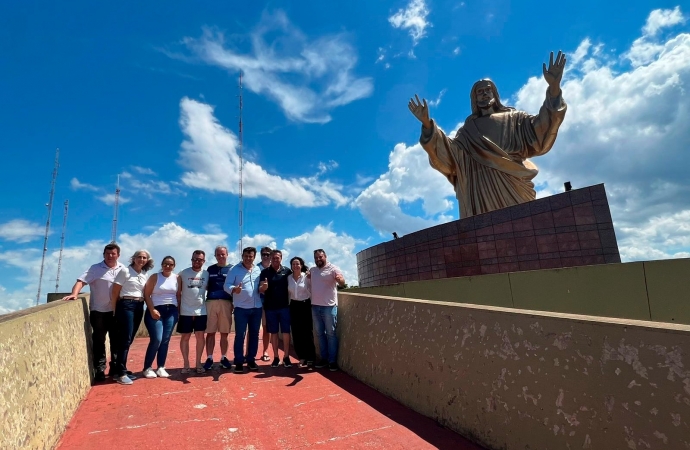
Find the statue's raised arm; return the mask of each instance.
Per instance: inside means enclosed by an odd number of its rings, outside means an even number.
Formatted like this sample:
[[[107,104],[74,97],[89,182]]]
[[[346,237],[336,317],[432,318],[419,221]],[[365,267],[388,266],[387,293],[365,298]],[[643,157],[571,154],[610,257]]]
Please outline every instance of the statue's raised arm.
[[[557,97],[561,92],[560,84],[563,74],[566,62],[566,55],[559,50],[554,63],[554,53],[550,52],[549,64],[548,69],[545,63],[543,63],[543,75],[545,80],[549,86],[549,94],[553,97]]]
[[[408,109],[422,124],[420,143],[429,156],[430,165],[445,176],[454,187],[460,205],[460,217],[464,218],[536,199],[533,179],[539,171],[529,158],[544,155],[553,147],[559,127],[564,118],[567,107],[562,97],[561,86],[567,56],[559,50],[556,56],[551,51],[548,65],[543,63],[543,75],[548,87],[545,100],[537,114],[520,111],[502,104],[496,85],[489,79],[479,80],[470,90],[471,113],[453,137],[446,135],[430,117],[427,102],[416,95],[408,102]]]

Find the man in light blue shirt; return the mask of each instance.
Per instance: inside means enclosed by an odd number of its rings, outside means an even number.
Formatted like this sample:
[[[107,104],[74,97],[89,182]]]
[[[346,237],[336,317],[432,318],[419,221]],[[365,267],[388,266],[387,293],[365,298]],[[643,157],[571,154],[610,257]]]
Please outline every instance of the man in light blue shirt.
[[[248,369],[254,371],[258,370],[258,366],[255,361],[256,354],[258,350],[259,333],[262,315],[262,301],[258,289],[259,285],[260,269],[253,264],[256,254],[256,249],[252,247],[243,248],[242,257],[242,264],[235,265],[228,273],[223,287],[225,291],[233,296],[235,323],[234,355],[235,373],[244,373],[243,366],[245,359],[243,350],[245,337],[248,328],[248,340],[246,361]]]

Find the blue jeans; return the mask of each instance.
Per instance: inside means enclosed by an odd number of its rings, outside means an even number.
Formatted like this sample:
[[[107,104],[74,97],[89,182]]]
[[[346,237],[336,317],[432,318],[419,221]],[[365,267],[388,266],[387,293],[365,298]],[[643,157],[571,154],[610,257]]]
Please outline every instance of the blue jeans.
[[[312,315],[315,332],[318,340],[321,359],[330,363],[337,363],[338,339],[336,334],[337,318],[337,306],[320,306],[312,304]]]
[[[235,336],[233,349],[234,353],[234,365],[240,365],[245,362],[244,351],[244,342],[248,327],[248,337],[247,354],[246,363],[253,363],[258,350],[259,337],[259,333],[262,317],[262,308],[243,308],[235,307],[234,311],[235,321]]]
[[[135,334],[141,323],[144,311],[144,302],[142,301],[119,299],[116,305],[116,316],[117,342],[117,355],[115,365],[115,375],[119,376],[126,375],[127,369],[128,353]]]
[[[178,319],[178,309],[176,305],[163,305],[154,307],[161,315],[160,320],[155,320],[147,310],[145,315],[144,322],[150,337],[150,341],[146,352],[144,364],[144,370],[152,367],[154,358],[156,358],[158,367],[165,367],[168,350],[169,342]]]

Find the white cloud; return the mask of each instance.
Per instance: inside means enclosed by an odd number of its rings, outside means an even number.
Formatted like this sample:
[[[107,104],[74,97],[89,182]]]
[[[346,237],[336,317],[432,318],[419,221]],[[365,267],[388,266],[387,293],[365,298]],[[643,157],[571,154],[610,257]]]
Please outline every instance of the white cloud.
[[[369,186],[356,198],[355,203],[367,221],[383,236],[395,231],[401,236],[417,230],[452,220],[451,216],[444,214],[453,208],[455,195],[453,187],[444,176],[431,167],[426,153],[419,143],[409,147],[402,143],[396,145],[390,154],[388,170]],[[410,215],[404,212],[402,207],[421,200],[423,217]]]
[[[655,39],[660,30],[680,24],[685,23],[686,19],[681,12],[678,6],[672,10],[663,10],[661,9],[653,10],[648,17],[645,25],[642,29],[643,35],[634,41],[629,51],[623,55],[625,59],[630,60],[631,64],[635,67],[646,65],[654,61],[660,53],[664,51],[664,46]]]
[[[257,254],[260,252],[261,248],[267,246],[273,249],[277,249],[278,247],[275,238],[269,235],[265,234],[258,234],[253,236],[249,236],[245,235],[242,240],[242,248],[253,247],[257,249]],[[257,263],[261,260],[258,256],[255,262]],[[235,246],[239,249],[238,245]]]
[[[114,192],[109,194],[105,194],[97,197],[96,198],[107,205],[114,205],[115,201],[115,196]],[[130,199],[121,195],[119,197],[119,205],[122,205],[127,203],[131,201]]]
[[[690,209],[679,212],[650,218],[649,220],[640,224],[630,225],[624,225],[619,228],[620,234],[623,238],[618,242],[621,249],[621,258],[627,261],[678,258],[690,258]]]
[[[357,77],[353,72],[357,59],[356,50],[348,43],[345,34],[329,35],[311,40],[292,24],[282,10],[274,13],[264,13],[260,22],[248,37],[252,47],[252,54],[243,54],[232,48],[221,32],[205,29],[201,38],[185,38],[183,43],[197,56],[206,63],[224,68],[233,73],[243,71],[246,88],[255,93],[266,96],[278,104],[289,119],[300,122],[325,123],[331,121],[330,110],[369,96],[374,91],[372,78]]]
[[[180,102],[181,112],[180,125],[187,139],[182,143],[179,162],[188,171],[183,174],[182,181],[187,186],[214,191],[239,193],[239,171],[238,139],[235,134],[220,124],[213,114],[213,106],[185,98]],[[333,204],[340,206],[347,204],[350,199],[342,194],[342,186],[325,179],[317,172],[311,176],[295,178],[286,178],[272,174],[256,163],[245,158],[243,166],[243,195],[247,197],[265,197],[275,201],[298,207],[312,207]]]
[[[690,208],[690,184],[686,173],[690,164],[687,151],[690,140],[690,97],[687,92],[690,85],[690,33],[681,33],[661,39],[646,35],[635,41],[631,48],[622,53],[634,63],[628,67],[619,65],[621,59],[607,58],[599,45],[593,47],[587,38],[575,52],[580,59],[574,67],[567,67],[563,85],[563,96],[569,107],[555,146],[548,155],[535,159],[541,171],[535,181],[548,191],[561,191],[563,182],[571,181],[574,188],[605,182],[622,255],[625,260],[684,255],[690,250],[690,244],[682,240],[661,239],[671,222],[678,223]],[[546,83],[539,77],[533,77],[516,94],[518,108],[535,114],[543,102]],[[652,12],[645,32],[649,34],[677,20],[661,20]],[[646,47],[643,53],[640,39],[644,39]]]
[[[388,18],[389,23],[395,28],[408,30],[413,42],[413,47],[420,40],[426,36],[426,28],[433,25],[426,19],[430,12],[424,0],[411,0],[404,9],[400,9],[394,14]]]
[[[33,223],[23,219],[15,219],[0,225],[0,239],[21,243],[26,243],[44,236],[45,232],[45,227],[35,223]]]
[[[383,47],[379,47],[377,53],[378,51],[378,55],[376,60],[375,63],[383,62],[385,60],[386,56],[386,51]]]
[[[643,28],[643,34],[650,36],[654,36],[662,29],[685,23],[687,19],[682,13],[679,6],[676,6],[673,10],[667,9],[666,10],[660,9],[653,10],[648,17],[645,25]]]
[[[443,97],[447,91],[447,89],[443,88],[439,93],[436,99],[437,100],[432,100],[428,101],[428,105],[432,107],[438,107],[440,104]]]
[[[132,169],[138,173],[144,175],[153,175],[155,176],[156,174],[152,169],[138,166],[132,166]]]
[[[309,266],[314,266],[313,251],[320,248],[324,249],[327,254],[328,261],[340,267],[348,285],[358,285],[358,280],[355,247],[366,243],[344,233],[337,233],[332,230],[332,224],[327,225],[318,225],[312,230],[295,237],[285,239],[283,244],[284,250],[283,261],[294,256],[301,256]]]
[[[129,191],[134,194],[135,190],[138,194],[142,194],[150,198],[155,194],[168,195],[186,195],[186,193],[181,190],[171,186],[171,183],[157,180],[141,181],[132,177],[127,180]]]
[[[70,185],[71,189],[76,190],[82,190],[97,191],[100,189],[99,188],[90,184],[86,183],[82,183],[76,178],[72,178],[70,182]]]

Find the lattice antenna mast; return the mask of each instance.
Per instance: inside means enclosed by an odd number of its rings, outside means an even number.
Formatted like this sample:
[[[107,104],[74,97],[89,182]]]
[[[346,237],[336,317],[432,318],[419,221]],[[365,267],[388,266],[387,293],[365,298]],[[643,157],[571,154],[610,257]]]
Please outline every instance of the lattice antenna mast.
[[[114,202],[114,216],[112,224],[111,235],[111,243],[116,243],[117,228],[119,205],[120,192],[121,192],[119,185],[119,176],[118,174]]]
[[[42,258],[40,270],[38,287],[36,301],[36,305],[38,305],[40,300],[42,280],[44,271],[45,259],[48,250],[47,245],[50,228],[50,224],[52,209],[56,181],[58,173],[59,163],[59,147],[56,150],[54,165],[54,169],[52,175],[51,187],[49,201],[46,205],[48,211],[45,231]]]
[[[242,73],[240,70],[239,79],[239,127],[238,131],[239,143],[239,214],[239,247],[238,252],[241,256],[243,247],[243,122],[242,118],[243,108],[243,98]]]
[[[59,255],[57,270],[55,290],[56,293],[59,292],[59,285],[61,270],[61,266],[63,254],[65,238],[66,226],[67,218],[68,216],[69,200],[65,200],[64,205],[63,221]]]

